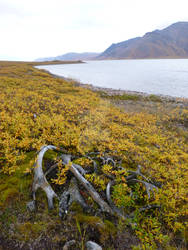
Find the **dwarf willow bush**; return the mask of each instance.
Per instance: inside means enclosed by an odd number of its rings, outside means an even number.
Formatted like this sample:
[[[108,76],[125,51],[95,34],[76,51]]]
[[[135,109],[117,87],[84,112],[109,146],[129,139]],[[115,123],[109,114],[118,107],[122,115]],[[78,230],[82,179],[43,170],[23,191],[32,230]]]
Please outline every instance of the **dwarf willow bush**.
[[[109,101],[101,99],[98,94],[86,89],[75,86],[74,83],[53,77],[47,73],[32,67],[29,63],[15,63],[1,62],[0,67],[0,172],[12,175],[24,160],[28,152],[38,150],[42,145],[49,144],[64,148],[73,154],[82,155],[92,151],[109,152],[115,157],[119,157],[123,160],[122,165],[127,169],[136,169],[138,164],[142,165],[144,174],[151,178],[162,187],[158,191],[153,198],[153,202],[161,205],[161,209],[148,213],[144,212],[134,218],[136,224],[134,230],[144,245],[156,247],[160,244],[167,244],[174,235],[180,232],[184,234],[187,224],[187,199],[186,190],[188,179],[188,137],[187,133],[188,111],[184,109],[175,109],[167,114],[163,114],[162,103],[160,107],[158,116],[146,113],[126,113],[111,105]],[[126,171],[123,173],[118,170],[112,173],[123,182],[116,185],[113,189],[113,200],[117,206],[132,207],[136,208],[148,200],[145,190],[141,185],[137,184],[130,200],[130,191],[125,181]],[[105,165],[101,171],[101,178],[93,174],[87,176],[88,180],[100,189],[104,189],[107,182],[106,178],[103,174],[111,173],[111,165]],[[58,184],[64,184],[67,172],[60,170],[57,179],[52,181]],[[83,158],[79,163],[83,167],[90,164]],[[183,125],[177,128],[176,123]]]

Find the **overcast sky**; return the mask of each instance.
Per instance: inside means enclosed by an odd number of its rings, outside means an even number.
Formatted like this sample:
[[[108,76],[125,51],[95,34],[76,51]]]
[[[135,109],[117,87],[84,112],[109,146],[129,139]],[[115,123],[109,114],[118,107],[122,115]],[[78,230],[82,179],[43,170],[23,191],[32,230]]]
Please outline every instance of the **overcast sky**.
[[[179,21],[188,21],[188,0],[29,0],[0,0],[0,60],[33,60],[39,57],[57,56],[69,52],[84,52],[88,51],[95,52],[102,52],[113,43],[120,42],[138,36],[142,36],[147,32],[164,28],[173,23]]]

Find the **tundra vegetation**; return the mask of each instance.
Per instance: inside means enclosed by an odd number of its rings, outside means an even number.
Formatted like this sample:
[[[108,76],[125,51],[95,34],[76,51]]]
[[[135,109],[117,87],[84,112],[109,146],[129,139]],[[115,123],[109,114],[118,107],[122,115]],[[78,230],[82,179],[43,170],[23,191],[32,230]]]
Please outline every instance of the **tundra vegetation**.
[[[146,109],[126,111],[126,105],[126,101],[138,102],[137,98],[123,96],[120,100],[124,99],[125,107],[115,106],[111,98],[101,97],[101,94],[78,86],[73,82],[54,77],[45,71],[34,68],[35,63],[1,62],[0,67],[0,210],[0,242],[11,249],[11,246],[27,249],[30,244],[41,249],[61,248],[68,240],[75,240],[74,249],[84,249],[85,241],[92,240],[98,243],[105,249],[138,249],[186,249],[187,237],[188,201],[187,197],[188,175],[188,111],[186,105],[172,105],[170,109],[165,109],[164,103],[153,97],[149,101],[154,99],[155,112]],[[71,203],[66,212],[59,217],[59,204],[58,199],[54,198],[54,209],[49,210],[45,194],[40,188],[36,194],[35,211],[31,212],[26,207],[27,202],[31,200],[32,185],[36,168],[34,162],[38,162],[41,148],[45,145],[53,145],[55,150],[48,150],[44,156],[42,166],[47,181],[58,197],[75,186],[84,200],[85,208],[75,201]],[[90,183],[106,204],[113,208],[115,212],[105,210],[93,199],[82,184],[74,178],[73,169],[79,165],[85,179]],[[65,159],[67,155],[71,156],[67,162]],[[106,188],[109,198],[105,196]]]

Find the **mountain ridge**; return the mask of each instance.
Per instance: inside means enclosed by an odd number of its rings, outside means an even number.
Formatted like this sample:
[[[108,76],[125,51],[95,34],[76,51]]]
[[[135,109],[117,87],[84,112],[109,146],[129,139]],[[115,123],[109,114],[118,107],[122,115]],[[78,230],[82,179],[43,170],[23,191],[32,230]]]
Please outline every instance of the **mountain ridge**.
[[[57,60],[68,61],[85,60],[91,60],[97,57],[100,53],[92,52],[88,52],[78,53],[74,52],[70,52],[59,56],[53,57],[39,58],[34,61],[39,61],[37,62],[45,61],[53,61]]]
[[[157,58],[168,58],[172,57],[174,58],[178,57],[179,58],[188,58],[188,22],[177,22],[161,30],[155,30],[151,32],[147,32],[144,36],[134,38],[114,44],[109,47],[96,58],[98,59],[134,59]]]
[[[122,41],[118,43],[112,43],[106,50],[101,53],[91,52],[75,53],[77,52],[70,52],[59,56],[53,57],[39,58],[35,60],[39,62],[44,61],[56,61],[54,60],[63,61],[91,60],[98,60],[121,59],[144,59],[177,58],[188,58],[188,22],[176,22],[165,28],[161,30],[157,29],[153,31],[145,33],[142,37],[137,37]]]

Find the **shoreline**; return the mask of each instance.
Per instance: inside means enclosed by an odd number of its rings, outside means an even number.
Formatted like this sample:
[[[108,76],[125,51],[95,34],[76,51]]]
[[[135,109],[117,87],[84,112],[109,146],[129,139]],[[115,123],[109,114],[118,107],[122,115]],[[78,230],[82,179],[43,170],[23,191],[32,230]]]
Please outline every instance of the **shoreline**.
[[[176,102],[181,103],[187,103],[188,105],[188,98],[179,97],[175,97],[166,95],[158,94],[149,94],[144,92],[125,90],[108,88],[104,87],[98,87],[91,84],[85,84],[77,82],[78,86],[85,88],[91,89],[92,91],[99,92],[103,92],[109,96],[109,97],[118,96],[128,95],[137,96],[143,98],[152,97],[150,96],[155,96],[161,99],[161,101]]]
[[[85,84],[74,79],[69,78],[55,74],[54,74],[49,71],[45,69],[41,69],[36,66],[37,68],[46,72],[52,76],[53,77],[63,79],[69,82],[72,82],[77,86],[84,88],[90,89],[91,91],[103,93],[107,96],[112,98],[118,96],[120,97],[125,95],[136,96],[136,97],[144,99],[145,98],[156,97],[156,99],[158,99],[162,102],[171,102],[179,104],[184,104],[182,105],[188,106],[188,98],[182,97],[176,97],[160,94],[150,94],[143,92],[127,90],[116,89],[103,87],[95,86],[91,84]]]

